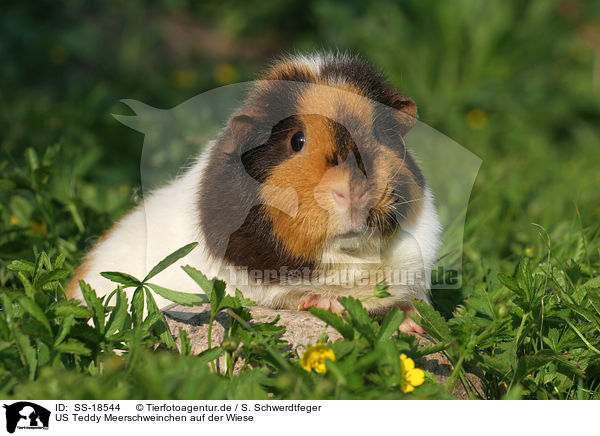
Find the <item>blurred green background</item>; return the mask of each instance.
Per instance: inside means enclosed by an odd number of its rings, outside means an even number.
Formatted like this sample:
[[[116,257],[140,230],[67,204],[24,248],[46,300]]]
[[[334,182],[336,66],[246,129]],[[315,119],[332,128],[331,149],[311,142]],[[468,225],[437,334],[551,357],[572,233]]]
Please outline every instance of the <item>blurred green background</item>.
[[[272,57],[286,51],[299,52],[337,48],[362,54],[385,72],[395,86],[418,103],[421,121],[445,134],[483,159],[469,208],[465,238],[464,285],[461,291],[436,294],[437,305],[447,313],[492,271],[512,271],[519,257],[545,258],[547,246],[534,222],[547,229],[561,262],[583,261],[590,269],[579,273],[593,275],[586,239],[571,237],[581,231],[592,241],[598,234],[600,218],[600,2],[576,0],[523,1],[353,1],[311,0],[280,2],[248,1],[196,2],[168,0],[162,1],[50,1],[28,2],[4,1],[0,7],[0,204],[0,286],[17,286],[5,264],[15,258],[32,259],[38,250],[67,254],[67,268],[74,268],[93,241],[136,201],[140,186],[139,166],[143,136],[119,123],[111,114],[132,114],[119,100],[129,98],[160,108],[169,108],[216,86],[252,79]]]

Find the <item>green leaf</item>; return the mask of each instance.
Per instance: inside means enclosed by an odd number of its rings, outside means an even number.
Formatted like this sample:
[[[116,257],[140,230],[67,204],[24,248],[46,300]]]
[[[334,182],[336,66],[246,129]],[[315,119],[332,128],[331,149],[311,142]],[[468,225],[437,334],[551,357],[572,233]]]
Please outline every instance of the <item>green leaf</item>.
[[[226,283],[215,278],[210,280],[202,273],[196,269],[188,265],[181,267],[201,288],[205,293],[211,305],[211,312],[213,316],[222,309],[220,307],[225,294]]]
[[[375,341],[375,334],[373,330],[372,321],[367,312],[359,300],[351,297],[340,297],[340,302],[348,312],[348,321],[363,336],[371,341]]]
[[[70,212],[74,222],[78,229],[80,233],[83,233],[85,229],[85,226],[76,205],[73,201],[68,201],[66,204],[68,211]]]
[[[134,327],[139,325],[143,323],[144,307],[145,302],[144,297],[144,292],[143,287],[138,287],[134,292],[132,297],[131,304],[130,308]]]
[[[599,316],[600,314],[600,292],[594,289],[587,292],[587,296],[589,301],[591,305],[598,314]]]
[[[35,282],[36,286],[41,287],[48,283],[53,281],[57,281],[63,279],[68,276],[68,271],[61,269],[56,269],[46,273],[41,274]]]
[[[10,336],[10,332],[7,321],[6,321],[5,317],[10,318],[6,312],[6,306],[4,306],[5,301],[11,301],[6,298],[2,298],[2,305],[3,313],[0,313],[0,338],[4,339],[5,340],[9,340]]]
[[[31,299],[27,297],[23,296],[18,301],[21,306],[24,310],[26,312],[41,323],[48,331],[52,335],[53,333],[49,322],[43,310],[38,306],[36,302]]]
[[[57,269],[61,268],[64,263],[64,262],[66,259],[66,254],[64,253],[60,253],[57,257],[54,263],[54,269]]]
[[[499,275],[498,273],[498,278],[503,285],[520,296],[524,296],[524,292],[523,291],[516,280],[515,279],[504,274],[500,273]]]
[[[212,285],[213,291],[209,297],[211,305],[211,311],[214,315],[224,308],[223,302],[225,295],[226,283],[216,278],[212,280]]]
[[[448,347],[447,343],[440,342],[440,343],[433,345],[420,346],[413,354],[413,358],[415,359],[419,358],[435,353],[446,350]]]
[[[146,295],[146,305],[149,316],[155,314],[160,314],[161,322],[157,322],[152,325],[156,335],[160,337],[160,338],[167,347],[172,349],[176,349],[176,345],[173,337],[170,331],[162,313],[158,308],[150,290],[145,286],[144,288]]]
[[[36,290],[31,283],[25,276],[22,272],[17,272],[17,276],[22,283],[24,287],[25,293],[29,298],[34,299],[37,292]]]
[[[581,339],[589,349],[598,355],[600,355],[600,350],[592,345],[585,337],[568,319],[564,319],[564,320],[571,328]]]
[[[426,303],[418,301],[413,302],[418,312],[419,312],[420,318],[416,314],[414,318],[425,331],[436,340],[446,342],[451,342],[452,338],[450,329],[445,320],[434,308]]]
[[[592,289],[600,288],[600,277],[596,277],[588,281],[582,285],[585,288],[594,288]]]
[[[35,350],[31,344],[28,336],[22,333],[19,330],[15,329],[13,331],[13,335],[22,360],[23,360],[29,371],[29,379],[32,380],[35,378],[35,374],[37,367],[37,354]]]
[[[213,281],[208,279],[203,273],[196,269],[188,265],[184,266],[181,267],[200,287],[208,296],[212,291],[213,285]]]
[[[45,342],[37,341],[37,353],[38,367],[41,367],[40,368],[45,366],[49,363],[50,359],[50,348]]]
[[[196,294],[180,292],[171,290],[155,284],[147,283],[145,285],[150,288],[156,293],[164,298],[175,303],[185,306],[197,306],[202,305],[208,302],[207,296],[203,294]]]
[[[234,297],[227,295],[223,297],[218,306],[215,313],[227,308],[238,309],[244,307],[255,306],[256,304],[252,300],[244,298],[243,295],[239,289],[236,289],[236,294]],[[224,282],[220,282],[224,284],[225,286]],[[218,284],[214,286],[219,286]]]
[[[35,271],[35,265],[34,263],[22,260],[13,260],[7,265],[7,269],[11,271],[18,272],[33,274]]]
[[[222,309],[220,307],[225,294],[226,284],[222,281],[215,278],[210,280],[202,273],[196,269],[188,265],[181,267],[201,288],[205,293],[211,305],[211,312],[213,316]]]
[[[60,324],[59,330],[55,338],[54,343],[55,347],[61,343],[69,333],[74,322],[75,318],[73,314],[69,314],[64,318]]]
[[[404,319],[404,313],[397,308],[395,306],[386,316],[382,322],[379,331],[377,335],[377,342],[385,341],[389,340],[392,335],[398,330],[398,328]]]
[[[98,298],[95,291],[85,282],[82,279],[79,283],[82,294],[86,303],[91,310],[92,308],[94,325],[100,334],[104,335],[105,329],[105,309],[100,298]]]
[[[354,330],[351,326],[344,322],[342,318],[335,314],[330,311],[314,307],[308,309],[309,312],[332,327],[340,333],[345,339],[350,340],[354,340]]]
[[[558,368],[558,372],[563,374],[570,378],[573,376],[584,377],[584,372],[582,368],[578,367],[578,364],[567,355],[550,350],[544,349],[535,354],[537,356],[548,359],[550,361],[556,364]]]
[[[191,351],[191,343],[186,331],[181,328],[179,328],[179,333],[181,348],[180,354],[183,355],[190,355]]]
[[[25,157],[29,168],[31,172],[35,171],[39,166],[39,162],[36,151],[32,148],[30,147],[26,149],[25,153]]]
[[[0,179],[0,191],[10,191],[14,189],[16,185],[12,180],[6,179]]]
[[[192,242],[192,243],[185,245],[169,255],[161,261],[154,267],[150,271],[143,281],[144,283],[151,278],[155,276],[159,273],[191,252],[198,244],[198,242]]]
[[[497,357],[492,357],[482,353],[481,357],[483,362],[479,364],[481,368],[489,372],[499,378],[502,379],[506,378],[511,371],[511,365],[509,361],[501,359]]]
[[[528,258],[524,258],[520,261],[519,266],[520,276],[522,279],[525,286],[525,289],[527,292],[530,296],[533,290],[532,287],[532,276],[531,272]]]
[[[116,294],[117,300],[115,307],[112,312],[106,326],[105,337],[109,337],[118,331],[122,332],[126,326],[127,321],[129,316],[127,309],[127,299],[125,293],[122,289],[119,289]]]
[[[0,299],[2,303],[2,310],[0,318],[4,319],[4,316],[9,323],[15,316],[15,312],[13,302],[10,297],[6,294],[3,289],[0,293]]]
[[[74,318],[78,318],[87,319],[91,317],[93,313],[87,308],[81,305],[78,300],[61,300],[56,303],[52,306],[55,316],[60,317],[73,316]]]
[[[137,287],[143,284],[136,278],[128,274],[119,272],[101,272],[100,274],[104,277],[114,282],[118,283],[127,287]]]
[[[570,308],[574,312],[578,314],[582,317],[587,321],[595,325],[596,329],[600,332],[600,318],[591,310],[575,305],[571,304],[567,302],[564,302],[564,305]]]
[[[388,386],[395,386],[400,385],[402,379],[401,370],[401,366],[399,354],[393,342],[389,341],[382,341],[377,344],[377,349],[381,354],[382,360],[392,367],[394,377],[390,377],[388,381]]]
[[[58,351],[64,353],[80,355],[87,355],[91,354],[91,350],[88,348],[81,342],[74,339],[68,339],[68,340],[57,345],[55,348]]]
[[[376,285],[374,290],[373,295],[378,298],[385,298],[390,296],[391,294],[386,291],[390,288],[389,287],[383,280]]]
[[[256,303],[252,300],[245,298],[240,290],[236,288],[235,293],[235,298],[239,304],[239,307],[247,307],[256,306]]]
[[[49,270],[51,269],[51,264],[50,260],[48,256],[45,252],[41,252],[38,256],[36,260],[35,271],[35,280],[38,280],[37,279],[41,273],[44,266]]]
[[[225,351],[220,347],[214,347],[206,350],[197,355],[197,358],[201,364],[207,364],[212,361],[219,358],[223,353]]]
[[[163,320],[163,316],[162,312],[158,311],[160,312],[154,312],[148,315],[143,321],[140,326],[142,330],[146,330],[147,331],[154,327],[156,323]]]

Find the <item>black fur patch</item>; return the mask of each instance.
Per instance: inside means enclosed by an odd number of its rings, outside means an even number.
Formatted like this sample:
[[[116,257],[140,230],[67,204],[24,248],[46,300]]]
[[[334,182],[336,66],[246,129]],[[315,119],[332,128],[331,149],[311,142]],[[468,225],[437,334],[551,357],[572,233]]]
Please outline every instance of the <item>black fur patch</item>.
[[[283,250],[273,234],[271,223],[261,204],[259,193],[260,181],[264,179],[264,172],[255,170],[261,168],[259,162],[271,159],[268,155],[258,151],[253,155],[246,155],[245,163],[236,155],[225,154],[220,150],[219,142],[227,140],[229,136],[223,135],[213,149],[202,182],[202,188],[199,198],[199,210],[201,215],[202,231],[208,249],[214,257],[224,259],[234,265],[260,271],[278,270],[283,267],[296,269],[305,268],[315,268],[309,262],[291,257]],[[248,167],[253,176],[252,178],[244,165]],[[279,280],[278,274],[274,279]]]
[[[403,110],[406,103],[404,97],[398,93],[394,87],[389,84],[383,74],[373,66],[367,62],[357,57],[347,56],[332,57],[327,57],[325,62],[320,69],[320,78],[334,82],[342,81],[351,84],[363,92],[365,96],[383,104],[399,110]]]
[[[302,130],[303,126],[296,116],[292,116],[278,122],[272,129],[269,138],[265,143],[249,149],[243,152],[241,156],[242,162],[245,169],[248,174],[259,182],[263,183],[272,169],[282,162],[290,158],[294,153],[286,140],[290,135],[290,133]]]

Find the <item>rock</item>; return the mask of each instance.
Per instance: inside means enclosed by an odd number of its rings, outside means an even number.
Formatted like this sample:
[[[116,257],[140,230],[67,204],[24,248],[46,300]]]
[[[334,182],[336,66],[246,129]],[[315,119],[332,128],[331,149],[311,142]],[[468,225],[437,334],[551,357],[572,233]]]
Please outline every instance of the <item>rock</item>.
[[[320,337],[326,324],[306,311],[282,310],[275,310],[257,306],[248,308],[255,322],[271,322],[277,315],[281,316],[278,325],[286,326],[286,330],[281,338],[290,344],[292,351],[296,353],[296,348],[316,343]],[[210,308],[208,304],[203,306],[189,307],[174,305],[165,310],[166,319],[179,347],[179,329],[185,330],[190,340],[193,354],[197,354],[208,348],[208,325],[210,317]],[[454,367],[444,353],[438,352],[426,356],[416,360],[416,366],[434,374],[439,384],[445,385]],[[216,317],[212,333],[212,344],[220,344],[225,331],[229,326],[229,315],[222,311]],[[474,371],[469,371],[466,377],[472,388],[479,398],[485,398],[486,389],[482,378]],[[467,393],[460,379],[456,384],[452,395],[458,399],[468,399]],[[330,341],[336,341],[342,339],[341,335],[331,327],[327,327],[326,332]],[[434,343],[432,339],[426,335],[419,335],[419,341],[421,345],[430,345]],[[220,368],[224,368],[223,356],[219,364]]]

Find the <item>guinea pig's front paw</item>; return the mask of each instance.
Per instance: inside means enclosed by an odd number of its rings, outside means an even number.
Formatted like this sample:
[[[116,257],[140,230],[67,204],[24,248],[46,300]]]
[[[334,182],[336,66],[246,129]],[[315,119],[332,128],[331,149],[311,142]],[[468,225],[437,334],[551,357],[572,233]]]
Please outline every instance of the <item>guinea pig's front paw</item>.
[[[414,333],[425,334],[425,331],[418,325],[409,317],[409,313],[417,313],[415,309],[404,309],[404,319],[399,328],[401,332],[409,334],[410,333]]]
[[[344,308],[341,304],[337,299],[338,298],[317,295],[315,294],[307,294],[301,298],[298,307],[300,309],[307,309],[311,307],[316,307],[328,310],[334,313],[338,313],[343,312]]]

